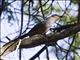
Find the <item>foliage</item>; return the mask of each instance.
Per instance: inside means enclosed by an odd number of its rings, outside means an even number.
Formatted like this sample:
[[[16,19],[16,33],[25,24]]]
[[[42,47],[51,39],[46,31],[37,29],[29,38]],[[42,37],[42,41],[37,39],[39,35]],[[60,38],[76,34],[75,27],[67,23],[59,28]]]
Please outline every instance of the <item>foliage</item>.
[[[45,17],[46,19],[48,15],[49,16],[56,13],[56,14],[61,15],[62,15],[61,20],[58,22],[59,26],[70,24],[73,24],[78,23],[78,13],[80,13],[77,9],[78,8],[76,8],[75,12],[73,8],[76,4],[78,7],[78,4],[79,0],[70,0],[68,5],[67,7],[66,0],[64,1],[66,3],[63,3],[63,1],[62,2],[63,4],[62,5],[58,4],[62,1],[57,1],[51,0],[52,1],[46,0],[42,0],[44,1],[38,0],[40,1],[32,0],[24,0],[24,2],[22,3],[23,0],[21,1],[15,1],[17,0],[11,1],[13,2],[6,0],[8,1],[4,1],[2,5],[0,5],[1,8],[2,6],[1,10],[0,14],[1,13],[0,17],[1,15],[1,21],[6,20],[8,20],[6,21],[10,24],[12,24],[12,26],[16,24],[17,22],[17,26],[18,25],[20,29],[18,31],[18,34],[21,32],[21,35],[25,34],[28,29],[31,29],[32,26],[36,24],[34,23],[38,23],[45,20]],[[70,41],[66,42],[66,44],[63,44],[65,45],[67,44],[69,46],[69,47],[65,49],[65,48],[62,47],[64,46],[59,46],[59,44],[56,44],[58,43],[52,45],[55,49],[56,53],[55,54],[57,59],[63,59],[65,58],[66,60],[70,58],[69,56],[72,56],[70,55],[71,53],[72,52],[74,56],[71,57],[78,60],[80,57],[77,51],[78,50],[80,50],[80,33],[76,33],[78,34],[75,34],[69,37],[70,38],[72,39],[71,43]],[[16,5],[14,7],[14,4],[18,4]],[[64,8],[62,8],[62,6],[66,7]],[[70,6],[75,5],[72,7]],[[72,13],[76,12],[75,13],[75,14]],[[24,20],[23,21],[23,22],[20,21]],[[21,28],[22,26],[24,28]],[[20,28],[21,29],[23,30],[21,31]],[[6,35],[9,36],[11,35]],[[71,39],[66,39],[69,40]],[[17,5],[17,9],[16,7]],[[21,10],[22,9],[24,10]],[[20,25],[21,24],[23,25]]]

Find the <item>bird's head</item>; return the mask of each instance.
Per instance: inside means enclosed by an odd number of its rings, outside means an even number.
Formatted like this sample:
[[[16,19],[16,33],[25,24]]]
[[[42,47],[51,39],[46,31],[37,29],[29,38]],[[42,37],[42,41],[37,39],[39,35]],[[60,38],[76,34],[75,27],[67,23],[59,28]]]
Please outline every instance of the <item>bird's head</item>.
[[[47,30],[45,31],[48,31],[52,25],[54,23],[61,18],[60,17],[60,16],[56,14],[52,15],[51,15],[46,22],[46,24]]]
[[[56,14],[52,14],[54,15],[51,15],[51,19],[52,18],[56,20],[59,20],[60,18],[60,16]]]

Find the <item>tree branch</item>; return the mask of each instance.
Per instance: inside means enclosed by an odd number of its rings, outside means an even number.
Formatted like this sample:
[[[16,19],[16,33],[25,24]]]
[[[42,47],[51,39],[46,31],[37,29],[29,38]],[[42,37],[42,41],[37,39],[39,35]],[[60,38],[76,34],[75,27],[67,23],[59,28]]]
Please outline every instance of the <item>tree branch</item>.
[[[23,38],[21,42],[20,48],[30,48],[38,46],[42,44],[47,44],[53,42],[57,42],[59,40],[74,34],[80,31],[80,24],[76,24],[75,26],[65,29],[59,32],[57,32],[54,34],[49,34],[45,37],[44,35],[38,34],[33,36],[29,38]],[[1,49],[0,57],[1,55],[2,57],[11,52],[15,50],[19,42],[19,38],[18,40],[14,40],[4,45]]]

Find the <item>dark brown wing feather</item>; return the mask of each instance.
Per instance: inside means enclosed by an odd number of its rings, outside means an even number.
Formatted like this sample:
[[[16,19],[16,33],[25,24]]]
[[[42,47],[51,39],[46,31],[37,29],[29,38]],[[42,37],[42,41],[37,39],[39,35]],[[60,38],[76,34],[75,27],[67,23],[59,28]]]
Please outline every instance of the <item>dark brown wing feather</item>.
[[[27,35],[30,36],[32,36],[36,34],[40,34],[44,33],[46,29],[45,24],[45,22],[42,22],[36,25],[29,31]]]

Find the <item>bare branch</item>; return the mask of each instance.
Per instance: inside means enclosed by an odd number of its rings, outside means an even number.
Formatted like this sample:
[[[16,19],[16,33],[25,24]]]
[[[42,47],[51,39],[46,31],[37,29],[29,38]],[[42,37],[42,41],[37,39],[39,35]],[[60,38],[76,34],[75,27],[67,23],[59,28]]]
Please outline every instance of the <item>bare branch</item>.
[[[60,32],[56,32],[55,34],[50,34],[45,37],[44,35],[38,34],[33,36],[29,38],[26,38],[22,39],[21,43],[20,48],[30,48],[38,46],[42,44],[47,44],[53,42],[57,42],[59,40],[74,34],[80,31],[80,24],[76,24],[75,26],[65,29]],[[19,44],[19,38],[18,40],[14,40],[6,44],[1,48],[2,52],[1,51],[0,56],[2,56],[2,57],[11,52],[15,50],[17,46],[18,42]]]

